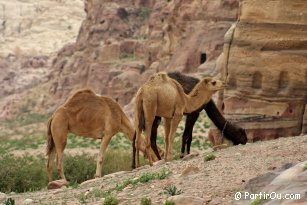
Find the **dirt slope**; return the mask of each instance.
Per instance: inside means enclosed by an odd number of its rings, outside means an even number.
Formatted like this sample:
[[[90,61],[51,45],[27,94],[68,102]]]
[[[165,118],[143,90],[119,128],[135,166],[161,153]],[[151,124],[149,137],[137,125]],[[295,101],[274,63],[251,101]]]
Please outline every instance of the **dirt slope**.
[[[255,177],[277,169],[287,163],[298,163],[306,160],[307,152],[307,135],[301,136],[284,138],[268,141],[263,141],[250,144],[232,147],[214,152],[216,159],[211,161],[204,161],[205,152],[189,159],[173,161],[168,163],[151,167],[145,166],[141,169],[130,172],[121,172],[108,175],[96,180],[84,184],[77,188],[66,188],[58,190],[48,191],[44,190],[37,192],[18,194],[10,194],[7,196],[16,199],[17,204],[21,204],[25,199],[29,198],[34,200],[34,204],[81,204],[81,202],[88,204],[101,204],[103,196],[102,192],[109,190],[118,184],[122,184],[126,179],[136,179],[145,173],[161,172],[164,167],[172,173],[163,180],[155,180],[145,183],[139,183],[135,185],[129,185],[121,191],[113,191],[112,194],[118,198],[121,204],[139,204],[142,197],[148,197],[152,199],[153,204],[162,204],[164,200],[168,198],[163,189],[169,185],[174,185],[184,193],[180,195],[198,197],[202,200],[204,204],[231,204],[234,200],[234,196],[237,191],[243,191],[248,181]]]

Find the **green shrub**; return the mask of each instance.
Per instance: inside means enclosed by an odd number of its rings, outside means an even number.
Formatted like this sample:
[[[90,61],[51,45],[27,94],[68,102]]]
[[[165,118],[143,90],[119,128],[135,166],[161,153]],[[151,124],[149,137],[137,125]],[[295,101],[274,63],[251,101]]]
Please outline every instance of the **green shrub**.
[[[6,154],[0,157],[0,191],[3,192],[12,192],[10,191],[19,192],[38,190],[47,185],[47,175],[45,169],[45,161],[42,157],[36,158],[28,156],[20,157],[15,157],[12,155]]]
[[[130,178],[128,179],[127,179],[121,183],[116,184],[116,186],[106,191],[105,190],[105,194],[109,194],[115,190],[117,191],[121,191],[126,187],[131,184],[131,185],[135,185],[139,183],[146,183],[153,180],[162,180],[169,176],[171,172],[170,171],[166,169],[163,169],[158,172],[150,173],[145,173],[143,174],[139,177],[135,179]]]
[[[151,200],[152,199],[148,198],[145,197],[141,199],[141,205],[151,205]]]
[[[82,182],[93,178],[95,174],[96,168],[96,157],[85,154],[81,154],[79,155],[74,155],[76,156],[69,155],[65,155],[64,158],[64,164],[63,162],[65,176],[70,183],[75,185],[77,182],[78,184]]]
[[[15,205],[15,200],[11,198],[8,198],[5,203],[5,205]]]
[[[210,161],[215,159],[217,157],[213,154],[209,154],[205,156],[204,160],[206,161]]]
[[[118,205],[118,200],[113,196],[107,196],[104,201],[103,205]]]
[[[166,200],[164,203],[164,205],[175,205],[175,202],[171,200]]]
[[[304,171],[307,170],[307,163],[305,164],[304,165],[303,169]]]
[[[36,157],[28,156],[16,157],[10,154],[4,153],[6,154],[0,155],[0,192],[21,192],[38,190],[47,186],[47,176],[46,165],[47,161],[45,157],[41,156]],[[64,171],[67,179],[73,187],[77,187],[79,183],[94,178],[96,167],[96,156],[92,156],[87,154],[80,154],[75,156],[64,154]],[[131,155],[129,151],[115,150],[107,150],[105,157],[105,162],[103,168],[103,174],[107,174],[123,170],[131,170]],[[56,165],[54,162],[53,178],[58,180],[59,176],[56,170]]]
[[[176,186],[175,185],[171,185],[164,188],[164,191],[165,189],[164,193],[172,196],[179,195],[184,192],[181,191],[183,190],[178,190]]]
[[[249,204],[251,205],[258,205],[262,204],[262,202],[266,201],[266,199],[262,197],[258,197]]]

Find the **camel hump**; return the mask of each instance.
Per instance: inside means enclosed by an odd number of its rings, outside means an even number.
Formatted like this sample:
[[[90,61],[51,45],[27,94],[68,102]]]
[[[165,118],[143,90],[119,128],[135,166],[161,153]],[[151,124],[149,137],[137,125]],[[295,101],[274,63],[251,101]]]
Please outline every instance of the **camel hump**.
[[[159,81],[164,80],[162,81],[167,81],[169,78],[166,72],[159,72],[154,74],[150,77],[150,81]]]
[[[74,99],[77,100],[75,99],[80,99],[80,100],[86,96],[95,96],[96,98],[96,94],[93,90],[86,88],[87,89],[82,89],[78,90],[72,94],[70,98],[66,101],[68,102]]]
[[[78,90],[71,96],[81,95],[86,94],[92,94],[96,95],[96,93],[92,90],[88,88],[84,89]]]

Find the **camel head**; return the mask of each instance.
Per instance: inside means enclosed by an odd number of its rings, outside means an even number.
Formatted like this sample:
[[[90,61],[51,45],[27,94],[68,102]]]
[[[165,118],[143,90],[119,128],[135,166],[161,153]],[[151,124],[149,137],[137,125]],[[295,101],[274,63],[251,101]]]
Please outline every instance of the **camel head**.
[[[214,79],[210,77],[206,77],[202,79],[199,83],[200,90],[201,89],[207,90],[209,91],[216,92],[216,91],[224,89],[226,86],[224,81]]]

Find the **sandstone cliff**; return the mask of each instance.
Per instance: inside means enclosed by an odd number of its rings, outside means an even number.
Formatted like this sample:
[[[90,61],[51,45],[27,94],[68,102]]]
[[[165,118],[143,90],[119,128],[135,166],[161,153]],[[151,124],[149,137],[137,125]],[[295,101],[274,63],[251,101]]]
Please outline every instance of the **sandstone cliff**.
[[[283,136],[299,135],[306,132],[307,73],[306,65],[307,61],[307,40],[306,36],[307,32],[307,5],[305,1],[299,0],[292,1],[288,0],[267,1],[265,0],[240,0],[240,14],[238,23],[230,29],[225,38],[224,53],[223,76],[227,79],[229,87],[225,90],[222,108],[227,118],[239,122],[247,130],[250,141],[262,139],[270,139]]]
[[[238,2],[236,0],[202,1],[193,0],[185,1],[164,1],[160,0],[154,1],[100,1],[88,0],[85,5],[86,17],[82,24],[76,43],[67,45],[59,51],[56,58],[53,62],[52,68],[53,72],[52,76],[53,82],[49,89],[49,93],[53,101],[60,105],[71,91],[81,87],[91,87],[101,94],[108,95],[118,100],[121,105],[129,103],[140,85],[147,79],[149,75],[159,70],[178,70],[188,72],[204,72],[205,69],[214,74],[214,61],[222,50],[224,34],[237,17]],[[203,68],[199,66],[206,61],[212,62]]]

